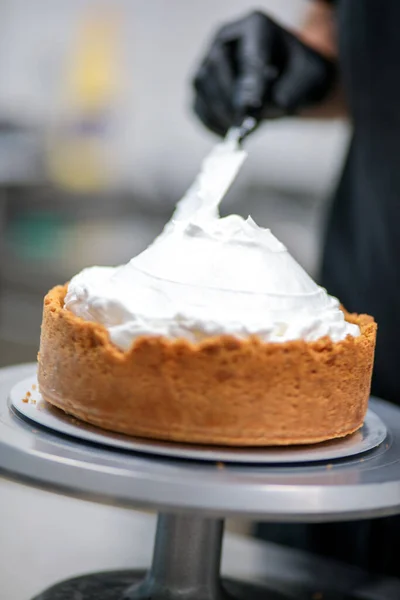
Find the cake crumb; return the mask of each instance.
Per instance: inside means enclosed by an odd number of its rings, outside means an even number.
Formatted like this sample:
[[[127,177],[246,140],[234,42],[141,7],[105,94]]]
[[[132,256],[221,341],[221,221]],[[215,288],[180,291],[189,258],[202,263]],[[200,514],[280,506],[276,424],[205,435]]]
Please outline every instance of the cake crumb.
[[[36,391],[37,387],[37,385],[35,384],[32,385],[32,390],[35,391]]]
[[[26,397],[29,398],[31,397],[31,393],[29,390],[26,394]]]
[[[225,468],[225,464],[222,462],[217,462],[216,465],[218,469],[223,469]]]
[[[364,462],[364,460],[366,459],[362,458],[361,457],[360,462]]]
[[[28,398],[26,397],[25,396],[22,400],[22,402],[27,403],[28,403]]]
[[[327,464],[326,467],[327,470],[331,470],[333,468],[333,464]]]

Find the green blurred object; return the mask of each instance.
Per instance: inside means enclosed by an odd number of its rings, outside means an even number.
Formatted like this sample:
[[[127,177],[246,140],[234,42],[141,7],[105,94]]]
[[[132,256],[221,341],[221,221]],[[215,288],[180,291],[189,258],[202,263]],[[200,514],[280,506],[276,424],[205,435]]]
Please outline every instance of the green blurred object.
[[[59,259],[63,252],[62,236],[64,231],[70,224],[66,218],[49,212],[41,212],[39,213],[26,213],[13,219],[9,223],[5,234],[7,243],[10,249],[16,257],[29,261],[36,260],[48,260],[53,261]]]

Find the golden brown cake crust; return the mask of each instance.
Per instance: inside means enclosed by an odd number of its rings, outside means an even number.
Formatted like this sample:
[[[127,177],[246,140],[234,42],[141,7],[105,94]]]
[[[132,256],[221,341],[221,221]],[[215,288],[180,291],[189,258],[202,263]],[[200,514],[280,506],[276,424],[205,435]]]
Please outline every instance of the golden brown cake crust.
[[[314,443],[346,435],[355,431],[362,425],[366,413],[370,388],[377,325],[370,316],[346,315],[346,319],[361,326],[361,336],[333,343],[328,337],[314,342],[295,341],[280,343],[261,342],[256,336],[243,341],[229,336],[214,337],[195,344],[188,341],[146,336],[136,340],[129,351],[123,352],[111,343],[107,330],[102,325],[85,321],[63,308],[66,286],[57,286],[45,296],[39,360],[39,377],[40,391],[46,400],[78,418],[106,429],[140,437],[195,443],[244,446],[279,445]]]

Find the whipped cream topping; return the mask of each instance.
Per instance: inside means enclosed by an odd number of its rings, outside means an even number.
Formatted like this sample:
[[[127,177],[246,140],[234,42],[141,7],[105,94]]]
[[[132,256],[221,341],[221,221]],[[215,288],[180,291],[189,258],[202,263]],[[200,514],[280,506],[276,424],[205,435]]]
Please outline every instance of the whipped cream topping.
[[[258,227],[250,217],[246,220],[235,214],[221,219],[218,210],[219,204],[247,156],[233,141],[225,141],[217,146],[204,162],[200,175],[177,206],[172,219],[158,238],[143,252],[121,267],[94,267],[83,270],[70,281],[64,307],[83,319],[101,323],[108,329],[112,342],[122,349],[128,349],[135,339],[143,335],[163,336],[171,339],[183,337],[192,341],[198,341],[211,336],[227,334],[241,338],[256,335],[265,341],[278,342],[300,339],[311,341],[328,335],[333,341],[343,340],[347,335],[357,336],[360,332],[358,326],[346,322],[338,301],[316,284],[268,229]]]

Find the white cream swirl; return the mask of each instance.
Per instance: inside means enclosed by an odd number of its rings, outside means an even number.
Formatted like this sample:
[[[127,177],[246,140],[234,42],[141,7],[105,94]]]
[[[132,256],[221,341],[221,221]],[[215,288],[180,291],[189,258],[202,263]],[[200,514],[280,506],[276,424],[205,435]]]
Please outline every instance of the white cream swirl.
[[[123,350],[129,348],[134,340],[142,335],[163,336],[172,339],[181,337],[194,341],[217,335],[228,334],[243,338],[253,334],[266,341],[277,342],[299,339],[309,341],[328,336],[334,341],[342,340],[348,335],[356,336],[360,334],[358,326],[346,322],[338,301],[315,283],[268,229],[259,228],[250,217],[246,220],[236,214],[219,219],[218,204],[246,155],[240,150],[223,142],[204,163],[203,172],[178,206],[173,219],[154,243],[127,264],[118,268],[98,267],[87,268],[70,281],[64,307],[83,319],[102,323],[108,330],[112,341]]]

